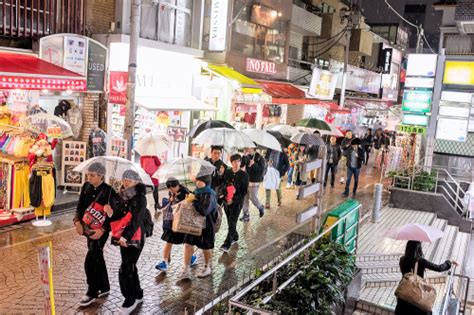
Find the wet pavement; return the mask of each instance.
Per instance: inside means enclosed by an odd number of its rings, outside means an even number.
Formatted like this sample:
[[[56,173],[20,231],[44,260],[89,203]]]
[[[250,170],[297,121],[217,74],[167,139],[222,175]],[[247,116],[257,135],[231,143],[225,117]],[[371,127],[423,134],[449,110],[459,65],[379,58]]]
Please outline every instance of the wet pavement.
[[[194,276],[192,281],[177,281],[182,267],[182,246],[174,246],[172,253],[172,261],[170,269],[166,275],[161,274],[154,269],[155,264],[161,260],[163,244],[161,240],[161,215],[155,215],[155,227],[154,236],[148,239],[138,263],[141,284],[145,292],[144,302],[136,312],[142,314],[182,314],[186,308],[190,312],[210,302],[213,298],[229,289],[286,250],[309,230],[308,223],[298,226],[295,219],[296,214],[310,207],[314,202],[314,196],[298,202],[295,197],[295,191],[283,189],[283,204],[280,208],[276,206],[276,195],[272,196],[272,209],[268,210],[262,219],[258,218],[258,210],[251,208],[251,219],[249,223],[239,223],[238,227],[240,238],[238,246],[234,246],[228,254],[223,254],[217,249],[223,242],[227,230],[225,218],[221,230],[217,235],[213,259],[213,274],[209,277],[201,280]],[[29,314],[42,312],[43,301],[38,268],[37,245],[51,240],[53,245],[53,279],[57,314],[82,313],[86,314],[107,313],[115,313],[123,302],[118,283],[118,271],[120,264],[120,256],[118,247],[107,244],[104,250],[112,289],[110,295],[100,300],[96,304],[84,309],[78,308],[77,303],[86,291],[85,276],[83,266],[86,249],[86,243],[83,237],[76,235],[72,227],[72,212],[52,217],[53,225],[45,228],[37,228],[28,223],[15,226],[11,231],[0,231],[0,297],[0,314]],[[373,185],[379,178],[378,174],[372,167],[362,170],[359,193],[354,197],[362,203],[362,210],[367,213],[373,206]],[[335,188],[330,188],[324,193],[323,209],[330,209],[345,199],[341,194],[344,186],[338,183]],[[198,252],[199,265],[193,268],[192,274],[196,273],[203,261],[202,254]],[[259,195],[264,195],[262,188]]]

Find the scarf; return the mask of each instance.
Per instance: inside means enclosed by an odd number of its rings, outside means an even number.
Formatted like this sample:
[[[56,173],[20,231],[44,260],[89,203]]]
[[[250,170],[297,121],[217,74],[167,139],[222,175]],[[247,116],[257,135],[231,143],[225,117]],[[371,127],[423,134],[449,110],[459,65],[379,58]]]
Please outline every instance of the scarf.
[[[126,189],[123,188],[123,186],[120,192],[120,197],[125,201],[127,201],[133,198],[137,194],[136,187],[134,186]]]
[[[211,190],[210,186],[206,185],[205,187],[201,188],[197,188],[194,193],[197,195],[200,194],[206,193],[210,193],[212,192],[212,188]]]

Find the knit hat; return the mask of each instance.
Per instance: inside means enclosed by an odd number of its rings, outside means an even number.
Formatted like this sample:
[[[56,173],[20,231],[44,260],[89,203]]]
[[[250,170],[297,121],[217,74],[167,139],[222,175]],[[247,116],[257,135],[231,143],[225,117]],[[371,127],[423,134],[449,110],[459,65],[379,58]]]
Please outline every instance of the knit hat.
[[[133,170],[127,170],[123,173],[122,178],[122,180],[130,180],[138,182],[142,182],[142,180],[137,172]]]
[[[95,163],[90,164],[87,171],[91,173],[94,173],[98,175],[105,176],[106,172],[106,168],[105,167],[102,163],[98,162],[93,162]]]

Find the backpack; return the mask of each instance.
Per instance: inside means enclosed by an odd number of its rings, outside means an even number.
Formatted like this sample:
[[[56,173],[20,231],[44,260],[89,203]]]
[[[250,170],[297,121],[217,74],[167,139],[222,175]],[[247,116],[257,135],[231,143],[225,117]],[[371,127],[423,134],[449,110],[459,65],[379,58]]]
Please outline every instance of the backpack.
[[[150,212],[148,209],[146,209],[143,220],[143,225],[145,237],[150,237],[153,235],[154,225]]]

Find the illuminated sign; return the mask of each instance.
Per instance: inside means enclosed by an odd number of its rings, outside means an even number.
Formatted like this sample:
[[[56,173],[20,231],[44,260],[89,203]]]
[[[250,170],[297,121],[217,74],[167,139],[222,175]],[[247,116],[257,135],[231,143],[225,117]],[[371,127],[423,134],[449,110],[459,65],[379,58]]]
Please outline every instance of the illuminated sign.
[[[409,54],[408,59],[406,76],[411,76],[434,77],[436,72],[437,58],[437,54]]]
[[[276,74],[276,65],[275,63],[251,58],[247,58],[246,61],[246,71],[248,72],[252,72],[264,74],[268,74],[272,75]]]
[[[308,93],[310,97],[323,100],[331,100],[333,99],[337,82],[337,75],[327,70],[322,70],[318,68],[314,68],[311,82],[310,87]]]
[[[464,142],[466,140],[468,128],[468,119],[458,119],[454,118],[440,117],[438,121],[436,136],[437,139],[456,141]]]
[[[211,15],[210,27],[209,42],[209,51],[224,51],[226,47],[227,23],[228,6],[229,0],[212,0]]]
[[[398,127],[397,125],[397,130],[401,132],[410,133],[424,134],[426,133],[426,129],[425,127],[406,125],[399,125]]]
[[[474,62],[462,61],[446,61],[444,75],[443,80],[443,84],[464,85],[474,85]]]
[[[421,113],[426,113],[430,112],[432,100],[432,90],[405,90],[403,95],[402,110],[407,111]]]
[[[404,113],[402,123],[406,125],[426,126],[428,125],[428,116],[423,115],[409,114]]]
[[[434,78],[425,78],[411,77],[407,77],[405,80],[405,87],[408,88],[408,87],[415,88],[433,88],[434,86]]]

